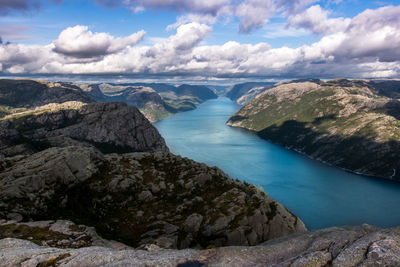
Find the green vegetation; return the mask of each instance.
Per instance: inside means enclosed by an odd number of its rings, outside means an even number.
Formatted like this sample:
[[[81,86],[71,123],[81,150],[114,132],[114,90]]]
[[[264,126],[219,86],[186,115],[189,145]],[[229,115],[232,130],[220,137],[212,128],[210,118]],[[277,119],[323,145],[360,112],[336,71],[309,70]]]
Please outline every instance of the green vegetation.
[[[57,241],[68,239],[69,236],[61,233],[49,230],[49,227],[44,228],[38,227],[33,227],[26,225],[7,224],[0,226],[0,238],[15,238],[28,240],[39,245],[47,244],[57,246]]]
[[[72,255],[68,253],[64,253],[64,254],[59,255],[56,257],[52,257],[47,260],[43,262],[38,263],[36,266],[37,267],[54,267],[59,266],[59,262],[66,258],[70,257]]]
[[[245,128],[257,132],[261,137],[305,153],[315,158],[331,163],[340,167],[369,175],[384,177],[392,177],[395,173],[394,179],[400,179],[400,160],[395,156],[400,147],[400,100],[385,97],[389,94],[386,90],[384,95],[380,95],[373,82],[361,80],[350,81],[342,79],[325,82],[293,82],[274,87],[246,105],[227,122],[231,125]],[[380,84],[380,88],[387,88]]]

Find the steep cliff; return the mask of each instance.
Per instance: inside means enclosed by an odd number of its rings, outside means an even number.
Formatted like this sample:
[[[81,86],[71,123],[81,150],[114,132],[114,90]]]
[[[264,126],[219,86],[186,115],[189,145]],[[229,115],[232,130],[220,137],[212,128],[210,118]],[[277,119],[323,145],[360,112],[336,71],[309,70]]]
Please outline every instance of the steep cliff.
[[[78,88],[69,86],[65,86],[60,83],[49,82],[24,79],[0,79],[0,118],[7,115],[51,103],[62,103],[68,101],[79,101],[85,103],[93,102],[94,101]]]
[[[395,95],[396,91],[392,80],[390,86],[385,86],[385,81],[363,80],[348,80],[340,79],[325,82],[321,81],[291,82],[282,84],[266,91],[245,106],[228,121],[228,125],[245,128],[257,132],[261,137],[304,153],[314,158],[351,171],[368,175],[400,180],[400,159],[397,154],[400,149],[400,101],[387,95]]]
[[[156,129],[135,107],[120,103],[84,103],[73,101],[60,104],[50,104],[7,116],[0,119],[0,153],[9,156],[21,154],[30,154],[54,146],[61,147],[71,145],[93,146],[106,153],[114,152],[157,151],[168,151],[165,142]]]
[[[253,99],[259,94],[271,87],[276,83],[272,82],[248,82],[246,83],[236,84],[227,90],[226,95],[227,97],[241,105],[243,105],[249,102]]]
[[[209,88],[205,86],[191,85],[186,84],[177,86],[159,83],[128,83],[124,84],[101,84],[99,87],[105,95],[105,98],[95,98],[99,101],[119,101],[138,107],[143,114],[152,122],[163,119],[176,113],[195,109],[197,105],[209,99],[217,98],[217,95]]]
[[[103,237],[119,241],[135,247],[148,244],[156,244],[161,247],[174,248],[200,247],[232,245],[255,245],[269,239],[307,230],[301,220],[281,205],[251,185],[232,180],[216,167],[211,168],[203,164],[165,152],[118,154],[104,155],[92,148],[71,146],[63,148],[51,148],[29,156],[19,156],[0,159],[0,218],[6,219],[19,218],[23,221],[68,219],[78,223],[94,226]]]

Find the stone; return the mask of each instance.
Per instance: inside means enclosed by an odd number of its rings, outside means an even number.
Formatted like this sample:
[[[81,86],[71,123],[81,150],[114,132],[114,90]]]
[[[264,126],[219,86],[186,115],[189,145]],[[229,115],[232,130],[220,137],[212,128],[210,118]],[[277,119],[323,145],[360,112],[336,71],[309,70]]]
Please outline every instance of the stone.
[[[147,244],[138,249],[127,248],[121,249],[102,246],[78,248],[68,248],[64,249],[40,246],[26,240],[6,238],[0,240],[0,266],[8,266],[21,265],[22,261],[24,266],[34,266],[38,264],[52,261],[63,266],[185,266],[233,266],[237,267],[254,266],[258,267],[267,266],[399,266],[400,262],[399,257],[400,228],[380,229],[365,225],[346,227],[336,227],[314,231],[298,233],[289,236],[271,240],[265,243],[254,246],[234,246],[215,248],[202,250],[198,249],[164,249],[154,244]],[[164,236],[158,239],[159,244],[164,242],[163,246],[170,246],[173,240]],[[370,244],[365,245],[368,240]]]
[[[172,246],[177,248],[234,245],[258,244],[272,238],[307,230],[302,222],[278,203],[253,186],[237,181],[233,181],[223,172],[207,166],[166,152],[113,154],[105,155],[94,148],[81,146],[52,147],[29,156],[4,158],[8,165],[0,174],[0,219],[6,219],[9,213],[19,213],[25,221],[39,219],[43,220],[72,219],[77,223],[88,224],[95,227],[99,234],[121,241],[133,247],[153,243],[157,240],[170,240],[166,242],[158,241],[160,246]],[[162,180],[169,188],[175,187],[167,193],[160,191],[154,194],[151,192],[153,185],[159,184]],[[200,186],[197,182],[198,177],[211,176],[215,178]],[[245,204],[238,200],[242,194],[252,196]],[[191,190],[183,189],[185,184],[192,184]],[[186,173],[179,181],[175,178],[181,173]],[[271,206],[276,207],[275,212],[271,218]],[[237,229],[234,239],[230,235]],[[255,229],[250,232],[245,229]]]
[[[9,116],[0,120],[0,154],[11,156],[22,154],[31,154],[50,147],[62,147],[74,145],[95,147],[105,153],[119,152],[142,152],[169,151],[164,140],[155,128],[135,107],[129,107],[123,103],[93,103],[67,102],[60,104],[53,104],[49,106],[37,107],[34,112],[29,112],[24,116],[20,114]]]

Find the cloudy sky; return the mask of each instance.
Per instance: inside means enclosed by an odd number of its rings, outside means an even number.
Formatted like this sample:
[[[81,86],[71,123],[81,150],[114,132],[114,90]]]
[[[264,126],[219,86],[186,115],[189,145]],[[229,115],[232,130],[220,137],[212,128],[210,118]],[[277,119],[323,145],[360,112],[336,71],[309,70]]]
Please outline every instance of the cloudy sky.
[[[138,0],[0,0],[0,75],[88,74],[137,75],[143,77],[205,77],[209,79],[249,78],[276,79],[302,78],[306,77],[321,78],[400,77],[400,1],[336,0]]]

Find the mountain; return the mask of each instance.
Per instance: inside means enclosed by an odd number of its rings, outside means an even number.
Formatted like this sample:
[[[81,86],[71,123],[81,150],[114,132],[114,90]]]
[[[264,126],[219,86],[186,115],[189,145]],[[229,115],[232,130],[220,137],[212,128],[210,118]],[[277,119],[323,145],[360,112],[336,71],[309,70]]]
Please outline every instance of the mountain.
[[[315,159],[358,173],[396,180],[400,180],[400,159],[397,154],[400,149],[400,103],[398,98],[392,98],[388,96],[396,97],[400,87],[400,81],[350,80],[338,79],[325,82],[319,80],[287,82],[276,86],[264,92],[229,119],[228,125],[244,128],[256,132],[260,137],[306,154]]]
[[[119,102],[95,103],[85,103],[78,101],[69,101],[62,103],[51,103],[14,112],[0,118],[0,237],[31,237],[26,227],[20,230],[1,226],[5,219],[19,222],[34,222],[50,220],[68,220],[95,228],[102,237],[119,241],[134,247],[153,245],[166,248],[179,248],[236,245],[256,245],[269,239],[307,230],[300,219],[261,190],[249,184],[231,179],[219,169],[171,154],[163,139],[155,128],[135,107]],[[77,92],[76,85],[70,84],[50,89],[62,88],[56,94],[62,99],[68,99]],[[36,95],[32,95],[29,87],[25,86],[19,92],[20,99],[28,99],[26,94],[35,99]],[[35,232],[31,240],[45,239],[46,235],[55,234],[47,232],[44,236]],[[81,240],[75,237],[68,243],[77,243],[92,238],[83,236]],[[124,99],[131,99],[129,93],[136,87],[122,92]],[[186,95],[191,90],[184,86],[177,94]],[[16,96],[11,103],[23,103]],[[48,99],[41,97],[38,103],[47,103]],[[143,91],[153,93],[152,89],[137,88]]]
[[[35,106],[29,106],[28,95],[34,99],[38,98],[25,86],[20,95],[7,102],[14,111],[0,118],[0,218],[0,266],[210,266],[340,266],[398,266],[400,262],[400,228],[381,229],[366,225],[346,227],[336,227],[308,232],[300,219],[257,187],[229,178],[222,170],[169,153],[164,141],[157,131],[138,110],[123,103],[86,103],[74,100],[61,103],[47,103],[48,99],[40,97]],[[61,99],[68,99],[76,93],[76,88],[64,86],[57,93]],[[380,102],[387,97],[378,96],[372,100]],[[312,86],[324,86],[323,82]],[[15,110],[22,105],[24,110]]]
[[[195,109],[197,105],[209,99],[217,98],[217,95],[209,88],[205,86],[189,85],[184,85],[176,86],[159,83],[135,83],[115,84],[109,83],[111,84],[89,85],[90,88],[97,88],[94,86],[98,86],[103,96],[94,96],[93,99],[100,102],[115,101],[125,102],[129,105],[137,106],[142,113],[152,122],[163,119],[176,113]],[[90,91],[86,89],[85,91],[90,95],[94,95],[93,89]],[[95,94],[98,94],[97,89]]]
[[[213,90],[213,92],[219,96],[221,96],[225,94],[228,88],[229,88],[231,87],[224,85],[226,86],[220,85],[208,85],[209,88]]]
[[[62,103],[68,101],[79,101],[85,103],[93,102],[93,100],[85,94],[78,88],[66,87],[59,83],[22,79],[0,79],[0,117],[30,108],[45,105],[51,103]]]
[[[135,86],[130,86],[128,87],[123,87],[123,89],[119,91],[109,92],[105,94],[108,98],[107,102],[108,101],[117,101],[127,103],[128,105],[137,107],[142,113],[146,118],[152,122],[162,119],[172,114],[172,108],[169,107],[162,98],[159,93],[158,93],[149,87]]]
[[[232,100],[237,102],[239,104],[243,105],[255,98],[256,96],[269,88],[275,84],[276,83],[270,82],[249,82],[245,83],[237,84],[227,90],[226,95],[226,96]]]
[[[155,244],[168,248],[177,248],[237,245],[255,245],[270,239],[305,230],[304,224],[284,207],[253,186],[231,179],[218,168],[212,168],[200,163],[165,152],[150,153],[102,154],[92,148],[76,146],[50,148],[26,157],[5,158],[0,162],[3,167],[0,174],[0,218],[7,218],[8,214],[17,215],[24,221],[68,219],[80,224],[94,226],[99,234],[105,238],[119,241],[134,247],[149,244]]]
[[[6,116],[0,119],[0,153],[7,156],[12,156],[20,154],[30,154],[51,147],[63,147],[71,145],[93,146],[104,152],[125,152],[148,151],[168,151],[165,142],[158,132],[135,107],[129,107],[124,103],[91,103],[87,104],[75,101],[71,101],[60,104],[49,104],[26,111]]]

